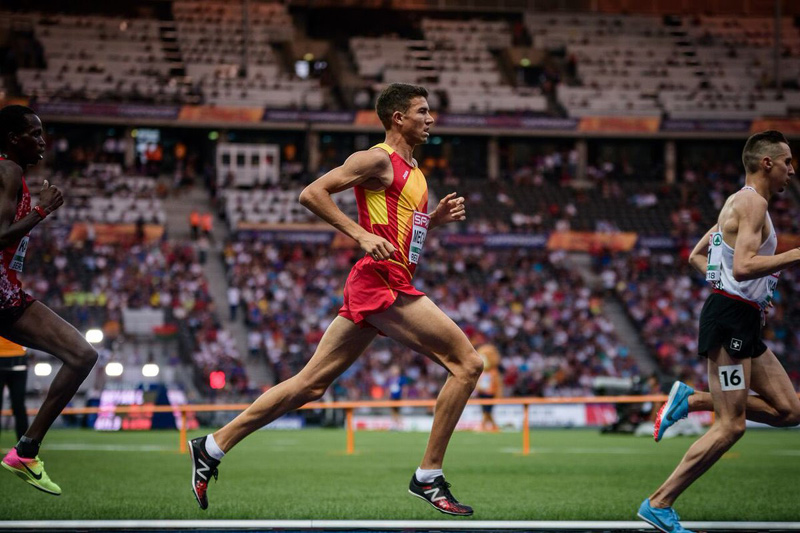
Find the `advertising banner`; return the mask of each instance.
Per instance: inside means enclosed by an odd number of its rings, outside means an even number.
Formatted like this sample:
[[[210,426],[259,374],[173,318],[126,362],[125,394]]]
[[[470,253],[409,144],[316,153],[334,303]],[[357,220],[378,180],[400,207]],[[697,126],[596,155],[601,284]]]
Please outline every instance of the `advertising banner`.
[[[88,116],[124,118],[175,120],[179,118],[181,106],[163,106],[143,104],[128,104],[77,102],[44,102],[33,105],[39,115],[79,116],[83,117]]]
[[[617,418],[615,407],[611,404],[542,404],[529,406],[529,427],[601,427],[616,422]],[[409,413],[403,411],[399,419],[394,419],[389,415],[373,415],[358,411],[354,416],[354,426],[356,430],[392,430],[429,432],[432,426],[433,416],[414,411]],[[521,430],[523,426],[524,411],[522,405],[496,405],[493,410],[493,418],[500,429]],[[475,431],[481,429],[482,411],[481,406],[467,405],[455,429]]]
[[[660,117],[630,117],[608,116],[598,116],[596,117],[583,117],[580,121],[577,131],[584,132],[611,133],[654,133],[659,131]]]
[[[790,234],[786,234],[778,233],[778,245],[775,253],[782,253],[791,249],[800,247],[800,235]]]
[[[378,128],[384,128],[380,120],[374,111],[370,110],[362,110],[357,112],[354,122],[355,125],[364,126],[372,126]]]
[[[556,249],[560,250],[588,252],[596,248],[607,249],[617,252],[622,251],[630,251],[635,245],[638,237],[636,233],[632,232],[602,233],[585,232],[566,231],[562,232],[555,232],[551,234],[546,247],[551,250]]]
[[[750,129],[750,133],[755,133],[767,130],[777,130],[788,136],[794,136],[800,134],[800,120],[796,119],[759,119],[753,121]]]
[[[194,106],[183,106],[180,111],[179,120],[190,122],[225,122],[248,123],[256,123],[260,122],[263,114],[263,108],[236,107]]]
[[[104,244],[123,243],[133,241],[136,236],[136,228],[135,224],[94,224],[95,234],[95,243],[103,245]],[[144,242],[149,244],[160,241],[164,233],[164,226],[149,224],[144,225]],[[68,238],[70,242],[80,242],[85,240],[87,235],[87,223],[74,223]]]
[[[498,116],[467,114],[442,114],[437,119],[437,125],[451,127],[498,128],[519,129],[564,130],[574,131],[578,125],[578,118],[566,118],[535,116],[502,115]]]
[[[661,131],[666,132],[740,132],[745,133],[750,130],[751,120],[692,120],[664,119],[661,123]]]
[[[264,223],[243,223],[237,225],[237,238],[247,240],[254,240],[266,242],[277,242],[298,243],[330,245],[334,238],[335,230],[324,225],[312,224],[281,225]]]
[[[489,248],[543,248],[547,245],[548,237],[546,234],[517,234],[513,233],[491,234],[477,234],[473,233],[463,234],[451,234],[439,235],[440,242],[445,246],[452,247],[479,246]]]
[[[352,124],[356,116],[356,112],[346,111],[309,111],[268,109],[264,110],[262,120],[266,122],[316,122],[325,123]]]

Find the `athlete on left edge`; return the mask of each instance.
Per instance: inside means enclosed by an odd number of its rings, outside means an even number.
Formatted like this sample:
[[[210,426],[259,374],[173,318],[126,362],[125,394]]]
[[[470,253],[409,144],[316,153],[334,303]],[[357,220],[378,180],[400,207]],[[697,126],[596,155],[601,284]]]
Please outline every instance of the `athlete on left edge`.
[[[54,495],[61,495],[61,488],[50,480],[38,455],[41,444],[49,428],[74,395],[97,361],[97,352],[75,328],[46,306],[23,291],[17,275],[22,272],[31,230],[63,204],[62,193],[45,179],[37,206],[31,206],[31,198],[24,176],[27,167],[37,164],[43,157],[45,146],[42,123],[35,111],[25,106],[11,105],[0,109],[0,234],[0,336],[23,346],[50,353],[62,361],[63,365],[51,383],[48,393],[32,423],[24,435],[2,460],[2,466],[39,490]]]

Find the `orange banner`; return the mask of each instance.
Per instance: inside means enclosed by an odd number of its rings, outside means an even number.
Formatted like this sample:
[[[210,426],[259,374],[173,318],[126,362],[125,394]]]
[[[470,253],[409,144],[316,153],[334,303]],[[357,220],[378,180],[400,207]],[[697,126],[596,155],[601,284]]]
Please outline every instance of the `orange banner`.
[[[0,108],[11,105],[15,105],[28,106],[30,101],[26,98],[9,98],[7,99],[0,99]]]
[[[334,250],[335,249],[359,248],[357,241],[341,233],[337,232],[334,236],[331,246]]]
[[[204,122],[206,121],[246,123],[256,123],[260,122],[264,113],[264,108],[249,108],[245,107],[239,108],[207,106],[182,106],[179,116],[179,120],[186,121]]]
[[[94,224],[96,238],[94,243],[101,244],[107,244],[131,242],[135,239],[136,228],[135,224]],[[164,231],[163,226],[148,224],[144,226],[144,239],[146,243],[151,243],[159,241],[163,237]],[[72,227],[69,237],[70,242],[80,242],[86,239],[87,232],[86,223],[75,223]]]
[[[776,251],[776,254],[785,252],[791,249],[800,247],[800,235],[790,234],[782,234],[778,233],[778,243]]]
[[[786,135],[795,135],[800,134],[800,120],[794,119],[759,119],[753,121],[751,125],[751,133],[755,133],[768,130],[776,130],[780,131]]]
[[[546,247],[551,250],[556,249],[560,250],[588,252],[598,248],[603,249],[608,249],[614,251],[629,251],[634,247],[638,238],[638,234],[631,232],[603,233],[565,231],[563,232],[555,232],[551,234]]]
[[[362,110],[357,112],[354,123],[355,125],[366,126],[373,126],[383,128],[383,126],[380,120],[375,111],[371,110]]]
[[[585,117],[581,119],[577,129],[582,132],[615,133],[654,133],[659,131],[660,123],[660,117],[629,117],[607,116],[602,116],[598,117]]]
[[[354,120],[354,125],[367,126],[373,126],[381,128],[383,131],[383,125],[378,116],[374,110],[360,110],[356,112]],[[431,116],[436,120],[438,116],[438,112],[432,111]]]

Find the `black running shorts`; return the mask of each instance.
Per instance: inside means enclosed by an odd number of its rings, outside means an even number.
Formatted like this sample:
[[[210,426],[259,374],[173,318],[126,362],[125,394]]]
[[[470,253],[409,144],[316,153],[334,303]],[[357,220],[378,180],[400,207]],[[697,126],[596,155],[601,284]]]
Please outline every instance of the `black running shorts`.
[[[702,310],[700,320],[698,350],[699,355],[707,357],[709,352],[721,346],[734,358],[751,358],[760,356],[768,349],[761,338],[762,324],[761,311],[753,305],[719,293],[712,293],[707,299]]]

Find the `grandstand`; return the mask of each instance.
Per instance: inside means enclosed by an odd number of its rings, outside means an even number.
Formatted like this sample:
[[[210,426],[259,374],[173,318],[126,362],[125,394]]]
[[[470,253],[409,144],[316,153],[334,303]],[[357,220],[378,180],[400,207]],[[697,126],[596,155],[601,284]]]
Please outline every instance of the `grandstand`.
[[[634,458],[609,488],[633,499],[652,478],[648,460],[664,471],[686,446],[676,438],[664,459],[628,434],[653,428],[654,406],[676,378],[707,391],[707,368],[696,355],[699,313],[711,288],[686,262],[695,242],[712,226],[724,200],[742,186],[741,148],[750,133],[779,128],[793,142],[800,128],[800,12],[792,2],[781,2],[778,15],[756,2],[734,2],[724,10],[711,0],[673,12],[668,3],[594,2],[501,2],[483,9],[480,2],[307,2],[171,0],[138,6],[64,5],[48,0],[34,9],[13,1],[0,10],[0,102],[31,105],[43,119],[48,147],[43,161],[25,177],[35,199],[45,178],[65,191],[66,204],[32,233],[23,279],[26,289],[82,331],[101,330],[100,360],[70,407],[106,407],[105,416],[83,411],[58,418],[54,450],[61,459],[110,448],[149,446],[134,428],[193,429],[227,424],[246,403],[303,369],[342,304],[344,279],[363,253],[356,244],[323,223],[297,200],[304,187],[354,153],[384,140],[373,109],[378,93],[392,81],[425,85],[436,120],[428,143],[413,153],[430,186],[430,206],[453,190],[466,197],[468,220],[431,232],[414,282],[477,344],[493,343],[502,355],[501,435],[466,434],[479,427],[480,407],[470,405],[459,427],[463,456],[480,461],[477,448],[497,449],[496,468],[510,478],[547,471],[546,453],[563,469],[573,452],[585,470],[574,487],[593,485],[589,445]],[[305,449],[308,440],[344,442],[344,428],[397,430],[406,446],[432,421],[431,401],[448,375],[446,370],[399,344],[380,337],[329,389],[323,402],[356,402],[339,410],[316,406],[278,420],[288,445],[268,444],[271,453]],[[763,337],[800,391],[800,272],[790,269],[782,274]],[[688,516],[706,530],[765,529],[750,520],[784,521],[773,530],[799,529],[800,515],[790,501],[778,510],[761,494],[746,509],[705,507],[698,495],[687,494]],[[22,528],[14,520],[185,519],[197,516],[122,505],[80,507],[74,499],[37,517],[0,505],[0,530]],[[742,453],[769,455],[762,471],[741,471],[779,480],[789,493],[796,493],[796,434],[764,430]],[[557,525],[530,525],[545,531],[568,527],[562,520],[586,520],[573,530],[638,530],[631,505],[579,512],[548,497],[541,516]],[[325,504],[309,515],[287,500],[268,510],[240,492],[241,509],[228,502],[216,518],[367,519],[367,513]],[[769,206],[782,250],[800,245],[800,186],[795,182]],[[375,473],[375,457],[390,447],[391,434],[369,433],[363,455],[336,457],[326,475],[334,480],[355,459],[359,472]],[[27,406],[37,408],[52,382],[57,363],[50,355],[31,349]],[[522,521],[540,517],[487,498],[498,509],[487,520]],[[536,470],[520,461],[517,434],[532,427]],[[178,432],[154,433],[151,452],[175,452]],[[591,403],[616,394],[649,395],[631,408]],[[275,475],[313,480],[301,458],[292,458]],[[359,213],[351,191],[335,196],[336,205],[352,219]],[[570,431],[536,434],[540,427],[583,428],[577,437],[591,443],[578,452]],[[399,373],[402,377],[400,418],[382,402],[390,399]],[[427,517],[401,506],[384,516],[403,522]],[[152,404],[173,407],[165,418],[135,410]],[[7,416],[2,415],[0,447],[12,445]],[[190,227],[190,214],[207,215],[209,227]],[[112,411],[111,404],[134,405],[134,414]],[[12,491],[12,481],[0,476],[0,492]],[[401,463],[409,451],[397,449],[392,457]],[[159,456],[166,478],[174,468]],[[255,449],[246,461],[262,466]],[[253,528],[290,528],[286,522]],[[90,448],[69,451],[85,439]],[[94,430],[121,429],[119,436]],[[626,481],[640,491],[627,494]]]

